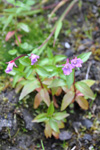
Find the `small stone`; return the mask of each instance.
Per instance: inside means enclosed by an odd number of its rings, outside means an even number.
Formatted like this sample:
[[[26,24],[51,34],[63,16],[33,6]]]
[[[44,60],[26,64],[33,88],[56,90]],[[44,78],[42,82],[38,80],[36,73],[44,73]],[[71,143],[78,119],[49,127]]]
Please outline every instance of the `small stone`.
[[[81,45],[82,44],[89,47],[93,44],[93,41],[90,39],[84,39],[81,41]]]
[[[78,23],[81,23],[82,21],[81,17],[80,19],[79,17],[77,20]]]
[[[100,6],[100,0],[97,0],[97,6]]]
[[[95,6],[93,6],[93,9],[92,11],[95,15],[97,12],[97,7]]]
[[[100,18],[98,18],[97,23],[100,24]]]
[[[61,133],[59,135],[59,139],[62,141],[66,140],[70,140],[72,136],[72,133],[68,131],[61,131]]]
[[[69,49],[71,47],[69,43],[67,42],[65,42],[65,48]]]
[[[83,138],[85,140],[92,141],[92,139],[91,135],[87,134],[85,134]]]
[[[65,55],[69,57],[73,56],[73,50],[69,49],[68,49],[65,54]]]
[[[88,129],[92,127],[93,123],[88,119],[83,119],[81,122],[83,126],[84,126]]]
[[[33,118],[32,116],[27,109],[21,109],[21,110],[23,117],[22,117],[25,122],[25,125],[26,129],[31,131],[35,128],[36,129],[40,126],[36,123],[32,122]]]

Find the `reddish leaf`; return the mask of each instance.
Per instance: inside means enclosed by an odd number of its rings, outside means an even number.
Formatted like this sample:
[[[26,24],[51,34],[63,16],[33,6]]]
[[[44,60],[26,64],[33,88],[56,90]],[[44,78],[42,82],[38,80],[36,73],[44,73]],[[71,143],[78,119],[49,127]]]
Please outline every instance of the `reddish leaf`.
[[[62,88],[65,93],[69,92],[69,90],[67,86],[63,86]]]
[[[57,139],[59,139],[59,133],[58,133],[54,131],[52,131],[52,135]]]
[[[37,93],[34,100],[34,107],[35,109],[38,108],[38,107],[40,104],[42,100],[41,95],[40,97],[40,93]]]
[[[59,96],[62,92],[62,88],[60,87],[59,86],[55,94],[57,96]]]
[[[39,92],[41,91],[41,86],[40,88],[36,88],[36,91]]]
[[[43,84],[48,85],[50,85],[53,79],[54,78],[46,78],[43,82]]]
[[[47,105],[48,107],[50,104],[50,99],[49,94],[47,90],[47,88],[46,90],[45,88],[41,90],[40,93],[42,99]]]
[[[15,31],[11,31],[9,32],[8,32],[6,36],[5,41],[8,41],[15,33]]]
[[[23,99],[24,97],[33,91],[37,88],[39,87],[39,83],[36,79],[35,81],[31,81],[26,84],[22,90],[21,94],[20,95],[19,100]]]
[[[81,92],[77,90],[76,93],[76,97],[83,96],[84,96]]]
[[[64,96],[63,101],[62,99],[61,111],[65,109],[72,101],[74,97],[74,92],[71,91],[66,94]]]
[[[19,93],[19,92],[23,87],[23,85],[21,84],[17,84],[16,89],[15,87],[15,92],[18,93]]]
[[[49,122],[47,122],[45,126],[44,135],[45,133],[46,138],[53,136],[52,135],[52,130],[49,124]]]
[[[60,121],[58,124],[58,127],[61,129],[65,127],[64,123]]]
[[[80,107],[83,109],[87,110],[89,106],[88,105],[88,101],[83,97],[77,97],[76,100]]]

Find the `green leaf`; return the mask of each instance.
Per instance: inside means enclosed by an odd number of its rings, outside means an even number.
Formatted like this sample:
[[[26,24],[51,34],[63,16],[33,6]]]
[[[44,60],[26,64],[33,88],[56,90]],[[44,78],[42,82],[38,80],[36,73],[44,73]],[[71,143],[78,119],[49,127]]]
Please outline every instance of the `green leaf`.
[[[3,32],[12,20],[13,19],[13,15],[10,15],[7,19],[5,24],[3,28]]]
[[[32,45],[31,45],[26,42],[25,42],[21,44],[20,43],[20,47],[25,50],[29,51],[32,50],[33,46],[32,48]]]
[[[19,28],[26,32],[29,32],[30,30],[28,25],[24,23],[20,23],[18,24],[18,28]]]
[[[15,0],[8,0],[6,1],[12,4],[16,3],[15,2]]]
[[[54,64],[56,64],[56,63],[61,61],[67,58],[66,57],[65,55],[56,55],[54,58]]]
[[[32,1],[33,0],[28,0],[27,2],[26,0],[26,5],[29,5],[30,6],[35,4],[36,2],[34,0]]]
[[[56,40],[59,34],[62,27],[62,22],[60,20],[57,25],[54,37],[55,39]]]
[[[71,91],[68,92],[68,93],[64,95],[61,106],[61,111],[65,109],[72,101],[73,99],[75,94]]]
[[[35,80],[35,81],[28,82],[24,87],[20,95],[19,100],[23,99],[24,97],[30,93],[35,90],[35,89],[40,87],[39,84],[39,82]]]
[[[47,65],[49,63],[49,59],[47,58],[43,58],[45,59],[40,60],[38,64],[39,65],[44,66],[42,65]]]
[[[23,57],[25,58],[20,58],[19,61],[22,65],[26,66],[30,66],[31,64],[31,60],[29,58]]]
[[[65,112],[57,112],[59,113],[54,113],[53,116],[54,119],[59,120],[59,121],[64,119],[65,118],[69,116],[70,115]]]
[[[75,85],[76,88],[83,94],[85,95],[83,96],[87,96],[89,98],[94,99],[95,98],[94,94],[90,88],[86,83],[82,82],[77,82]]]
[[[50,78],[54,76],[58,76],[58,72],[55,70],[49,73],[49,78]]]
[[[47,69],[42,68],[44,67],[38,66],[37,65],[36,71],[40,76],[44,77],[48,77],[49,75],[49,73],[45,70]]]
[[[52,72],[54,70],[56,70],[56,66],[54,65],[45,65],[44,67],[47,71]]]
[[[41,55],[45,49],[47,45],[47,43],[46,43],[37,51],[37,55]]]
[[[47,111],[48,116],[49,115],[53,115],[54,111],[54,107],[53,102],[52,102],[49,107]]]
[[[66,75],[66,80],[68,88],[70,89],[70,88],[74,81],[74,68],[71,73],[69,74],[71,75]]]
[[[11,55],[15,55],[17,52],[17,50],[15,49],[11,50],[10,50],[7,52]]]
[[[13,86],[14,88],[16,84],[19,79],[20,79],[21,75],[17,74],[19,75],[15,75],[13,79]]]
[[[85,83],[90,87],[94,84],[95,84],[96,81],[94,80],[83,80],[81,81]]]
[[[92,53],[93,52],[86,52],[88,53],[83,53],[78,56],[77,58],[80,58],[83,62],[83,63],[87,61]]]
[[[50,99],[49,94],[47,90],[48,89],[43,88],[45,89],[42,89],[40,92],[40,96],[41,94],[42,99],[47,105],[48,107],[50,104]]]
[[[55,87],[61,86],[65,86],[66,84],[64,80],[57,78],[59,79],[54,79],[48,87],[50,88]]]
[[[36,14],[41,12],[43,10],[41,9],[37,9],[35,10],[23,12],[21,13],[22,15],[23,16]],[[19,16],[21,15],[19,14],[18,14]]]
[[[51,49],[49,47],[47,50],[47,54],[48,58],[52,59],[53,57],[53,53]]]
[[[46,113],[43,113],[39,115],[34,118],[35,119],[31,121],[34,122],[39,122],[37,123],[42,122],[43,122],[47,120],[48,120],[47,115]]]
[[[82,109],[87,110],[89,106],[88,105],[88,101],[83,97],[77,97],[76,100],[79,105]]]
[[[56,123],[56,119],[55,121],[52,117],[49,121],[51,127],[55,132],[59,133],[60,132],[58,126],[57,121]]]

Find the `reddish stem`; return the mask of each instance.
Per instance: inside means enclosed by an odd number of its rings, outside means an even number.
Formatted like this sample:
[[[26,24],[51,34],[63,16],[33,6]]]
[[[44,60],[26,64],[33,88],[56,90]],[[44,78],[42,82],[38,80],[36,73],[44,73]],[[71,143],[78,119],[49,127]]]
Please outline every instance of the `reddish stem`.
[[[73,99],[72,104],[75,100],[76,96],[76,92],[75,81],[75,71],[74,74],[74,80],[73,85],[75,94]]]
[[[53,35],[56,29],[56,26],[48,37],[37,49],[39,49],[45,45]]]
[[[11,62],[13,62],[20,58],[24,56],[29,56],[27,54],[23,54],[10,61]],[[6,62],[7,65],[9,62]]]
[[[39,82],[40,82],[41,88],[44,88],[40,78],[37,72],[36,71],[36,75]]]
[[[29,56],[27,54],[23,54],[19,56],[12,60],[13,61],[15,61],[20,58],[24,56]]]

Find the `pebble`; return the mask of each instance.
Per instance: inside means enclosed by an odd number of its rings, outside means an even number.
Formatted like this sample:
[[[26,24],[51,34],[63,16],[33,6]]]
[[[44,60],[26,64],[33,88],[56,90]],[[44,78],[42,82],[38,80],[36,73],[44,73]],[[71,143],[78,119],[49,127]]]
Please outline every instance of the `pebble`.
[[[65,53],[65,55],[69,57],[73,56],[73,50],[72,49],[68,49]]]
[[[30,131],[31,131],[35,128],[36,130],[39,126],[39,124],[32,122],[33,118],[32,116],[27,109],[21,109],[21,110],[23,117],[22,117],[25,122],[25,128]]]
[[[100,6],[100,0],[97,0],[97,4],[96,2],[97,6]]]
[[[71,47],[69,43],[67,42],[65,42],[65,48],[69,49]]]
[[[100,18],[98,18],[97,23],[100,24]]]
[[[89,134],[85,134],[83,138],[85,140],[92,141],[92,136]]]
[[[68,131],[61,131],[61,133],[59,135],[59,139],[62,141],[66,140],[70,140],[72,137],[72,133]]]
[[[88,119],[83,119],[81,122],[83,126],[84,126],[88,129],[92,127],[93,123]]]
[[[97,13],[97,9],[99,9],[95,6],[94,5],[92,11],[94,14]]]

